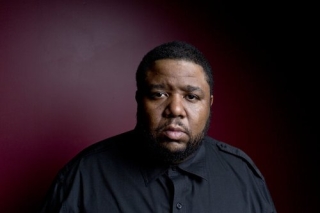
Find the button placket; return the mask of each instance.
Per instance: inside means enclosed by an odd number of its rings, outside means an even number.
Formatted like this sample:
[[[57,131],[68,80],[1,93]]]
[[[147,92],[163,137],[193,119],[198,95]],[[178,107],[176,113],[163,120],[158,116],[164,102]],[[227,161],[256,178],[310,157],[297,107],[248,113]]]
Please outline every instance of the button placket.
[[[183,208],[184,204],[184,195],[186,184],[184,175],[180,173],[178,168],[176,167],[171,167],[168,172],[168,175],[172,182],[174,187],[173,204],[173,209],[172,207],[173,213],[180,213],[185,212],[185,208]]]
[[[181,203],[177,203],[176,206],[176,207],[178,210],[182,209],[182,204]]]

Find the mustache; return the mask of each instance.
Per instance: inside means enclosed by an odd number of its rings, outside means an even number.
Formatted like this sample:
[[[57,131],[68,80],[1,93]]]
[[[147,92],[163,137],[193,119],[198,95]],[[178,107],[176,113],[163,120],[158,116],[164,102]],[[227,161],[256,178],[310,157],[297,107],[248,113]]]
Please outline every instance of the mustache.
[[[172,119],[168,120],[163,124],[159,126],[155,129],[156,132],[160,132],[163,131],[171,125],[176,125],[183,129],[183,130],[186,134],[190,135],[190,130],[178,119]]]

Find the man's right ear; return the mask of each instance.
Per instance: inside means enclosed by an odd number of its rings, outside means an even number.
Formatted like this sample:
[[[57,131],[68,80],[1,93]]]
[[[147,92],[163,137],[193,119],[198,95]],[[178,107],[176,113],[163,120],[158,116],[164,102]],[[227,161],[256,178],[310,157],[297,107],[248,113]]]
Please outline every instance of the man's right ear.
[[[135,94],[135,99],[138,104],[141,100],[141,92],[140,92],[137,90]]]

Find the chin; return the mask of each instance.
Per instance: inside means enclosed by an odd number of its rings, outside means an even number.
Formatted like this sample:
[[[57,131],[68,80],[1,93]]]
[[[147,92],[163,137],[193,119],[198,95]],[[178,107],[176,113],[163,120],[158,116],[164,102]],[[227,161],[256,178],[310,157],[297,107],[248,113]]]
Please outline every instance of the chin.
[[[202,143],[202,140],[205,134],[204,131],[198,134],[193,137],[187,137],[180,141],[176,141],[168,139],[167,137],[163,137],[159,131],[150,130],[147,125],[139,119],[138,120],[136,128],[140,132],[142,137],[144,138],[143,142],[143,146],[148,150],[147,152],[150,158],[162,163],[169,164],[176,164],[184,161],[198,150]],[[191,131],[188,135],[192,135]]]
[[[148,145],[152,158],[154,158],[158,161],[168,164],[176,164],[182,162],[198,150],[202,142],[201,143],[202,140],[198,141],[178,142],[161,142],[161,139],[157,138],[152,138],[152,139],[148,141]]]
[[[187,146],[186,147],[185,143],[182,144],[178,142],[166,142],[165,144],[159,145],[161,146],[169,151],[169,152],[174,153],[184,152],[185,151]]]

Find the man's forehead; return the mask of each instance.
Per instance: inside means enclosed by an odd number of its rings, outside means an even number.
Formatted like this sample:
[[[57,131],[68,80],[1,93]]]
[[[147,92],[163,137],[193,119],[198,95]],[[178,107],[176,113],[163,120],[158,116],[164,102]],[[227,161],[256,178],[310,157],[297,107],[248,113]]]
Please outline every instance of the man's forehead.
[[[153,65],[152,67],[159,64],[168,64],[172,63],[179,64],[184,64],[186,63],[196,65],[201,67],[201,68],[203,67],[199,64],[191,60],[186,59],[182,58],[165,58],[161,59],[158,59],[154,61],[152,65]]]
[[[148,69],[145,74],[146,79],[145,80],[149,81],[158,80],[173,79],[177,81],[181,80],[194,81],[207,81],[207,77],[205,72],[201,66],[193,62],[184,60],[162,59],[161,60],[157,60],[153,65],[153,66]]]
[[[206,78],[206,74],[202,66],[194,62],[186,60],[180,59],[159,59],[161,60],[156,60],[150,68],[146,71],[146,75],[149,76],[155,74],[153,73],[160,74],[165,72],[168,75],[181,75],[183,76],[188,75],[193,76],[197,75],[197,77],[201,78],[201,76],[205,76]]]
[[[211,94],[210,88],[210,84],[208,81],[208,77],[204,71],[203,67],[194,62],[182,59],[159,59],[161,60],[156,60],[152,67],[149,68],[145,73],[145,77],[143,82],[141,86],[150,91],[150,89],[168,89],[170,90],[177,89],[188,92],[195,91],[201,91],[205,93],[209,92]]]

